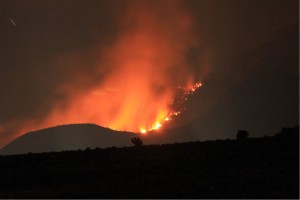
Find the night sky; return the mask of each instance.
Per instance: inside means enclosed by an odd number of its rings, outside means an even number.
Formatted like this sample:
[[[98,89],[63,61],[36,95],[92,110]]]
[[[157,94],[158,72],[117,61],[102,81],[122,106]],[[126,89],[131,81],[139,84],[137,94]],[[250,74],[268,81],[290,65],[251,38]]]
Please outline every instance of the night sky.
[[[191,137],[196,140],[203,140],[235,137],[237,129],[247,129],[252,137],[256,137],[279,132],[282,127],[297,126],[299,119],[299,7],[297,0],[176,0],[171,1],[157,0],[143,2],[127,0],[25,0],[0,0],[0,147],[33,127],[42,128],[51,113],[58,108],[64,111],[74,99],[83,95],[97,84],[103,81],[118,68],[118,62],[122,62],[124,54],[114,47],[119,41],[134,38],[135,30],[142,32],[139,36],[143,36],[143,30],[149,28],[149,33],[158,33],[152,45],[158,47],[152,55],[162,56],[159,60],[170,59],[167,63],[173,66],[166,69],[172,78],[168,78],[168,83],[177,84],[185,74],[192,74],[194,79],[202,81],[203,85],[187,102],[187,111],[174,121],[182,121],[192,127]],[[145,52],[140,49],[132,49],[137,46],[124,43],[129,52]],[[52,125],[66,124],[72,120],[56,120]],[[149,72],[155,78],[157,73],[166,73],[158,70]],[[182,53],[182,58],[176,63],[171,60],[176,60]],[[182,67],[177,67],[177,63],[182,63]],[[108,59],[112,53],[114,59]],[[79,122],[94,122],[84,120]]]

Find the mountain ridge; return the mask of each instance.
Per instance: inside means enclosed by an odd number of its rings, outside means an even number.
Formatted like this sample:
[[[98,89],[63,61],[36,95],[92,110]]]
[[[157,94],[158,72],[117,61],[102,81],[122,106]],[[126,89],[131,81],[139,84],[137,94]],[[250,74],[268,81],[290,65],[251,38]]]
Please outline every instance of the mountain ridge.
[[[95,124],[87,124],[76,124],[60,125],[43,129],[28,132],[12,141],[1,149],[0,150],[0,154],[5,155],[31,153],[47,152],[60,151],[71,150],[75,150],[89,148],[99,147],[103,148],[113,146],[120,147],[127,146],[131,145],[130,140],[131,138],[136,136],[136,133],[127,132],[123,131],[117,131],[107,128],[99,126]]]

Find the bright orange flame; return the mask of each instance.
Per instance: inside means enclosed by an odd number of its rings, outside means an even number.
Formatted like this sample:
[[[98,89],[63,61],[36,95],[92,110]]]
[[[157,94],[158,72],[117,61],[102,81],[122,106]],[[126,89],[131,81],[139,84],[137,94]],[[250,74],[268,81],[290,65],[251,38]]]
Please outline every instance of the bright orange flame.
[[[152,128],[154,130],[155,130],[159,129],[162,125],[158,122],[156,122]]]
[[[147,133],[147,130],[143,128],[142,129],[141,127],[140,132],[143,134]]]

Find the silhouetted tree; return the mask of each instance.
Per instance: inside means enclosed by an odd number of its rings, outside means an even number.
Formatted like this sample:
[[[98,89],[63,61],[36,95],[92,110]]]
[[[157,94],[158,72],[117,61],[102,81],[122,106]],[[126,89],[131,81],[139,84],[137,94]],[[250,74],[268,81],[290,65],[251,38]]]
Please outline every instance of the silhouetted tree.
[[[293,137],[297,138],[296,137],[298,136],[299,138],[299,126],[294,127],[296,128],[288,128],[286,127],[282,128],[281,132],[276,134],[275,136],[278,137],[283,138],[287,138],[285,139]]]
[[[89,147],[84,150],[86,151],[91,151],[91,148]]]
[[[136,146],[140,146],[144,143],[142,141],[139,137],[135,137],[131,139],[131,142]]]
[[[238,130],[237,137],[236,135],[237,140],[241,140],[246,139],[248,138],[249,134],[246,130]]]

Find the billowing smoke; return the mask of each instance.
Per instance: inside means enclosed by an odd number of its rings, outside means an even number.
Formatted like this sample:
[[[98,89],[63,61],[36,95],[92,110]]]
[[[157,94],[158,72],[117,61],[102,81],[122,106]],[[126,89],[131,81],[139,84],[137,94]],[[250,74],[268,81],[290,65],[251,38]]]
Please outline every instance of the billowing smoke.
[[[189,50],[198,44],[197,39],[193,34],[193,20],[178,1],[143,1],[137,0],[128,2],[124,14],[119,21],[117,34],[113,36],[113,42],[105,48],[101,47],[96,50],[82,53],[75,53],[61,58],[54,62],[54,68],[74,68],[69,76],[73,78],[68,80],[68,74],[63,75],[68,82],[61,81],[55,90],[56,99],[51,102],[43,115],[38,119],[26,120],[21,129],[15,130],[18,136],[28,131],[61,124],[80,123],[94,123],[117,130],[131,131],[135,132],[146,131],[159,128],[164,120],[168,120],[174,111],[171,106],[174,100],[178,87],[191,88],[196,81],[187,59]],[[96,62],[88,62],[89,58],[96,55]],[[94,69],[89,71],[80,68]],[[86,65],[94,65],[92,67]]]

